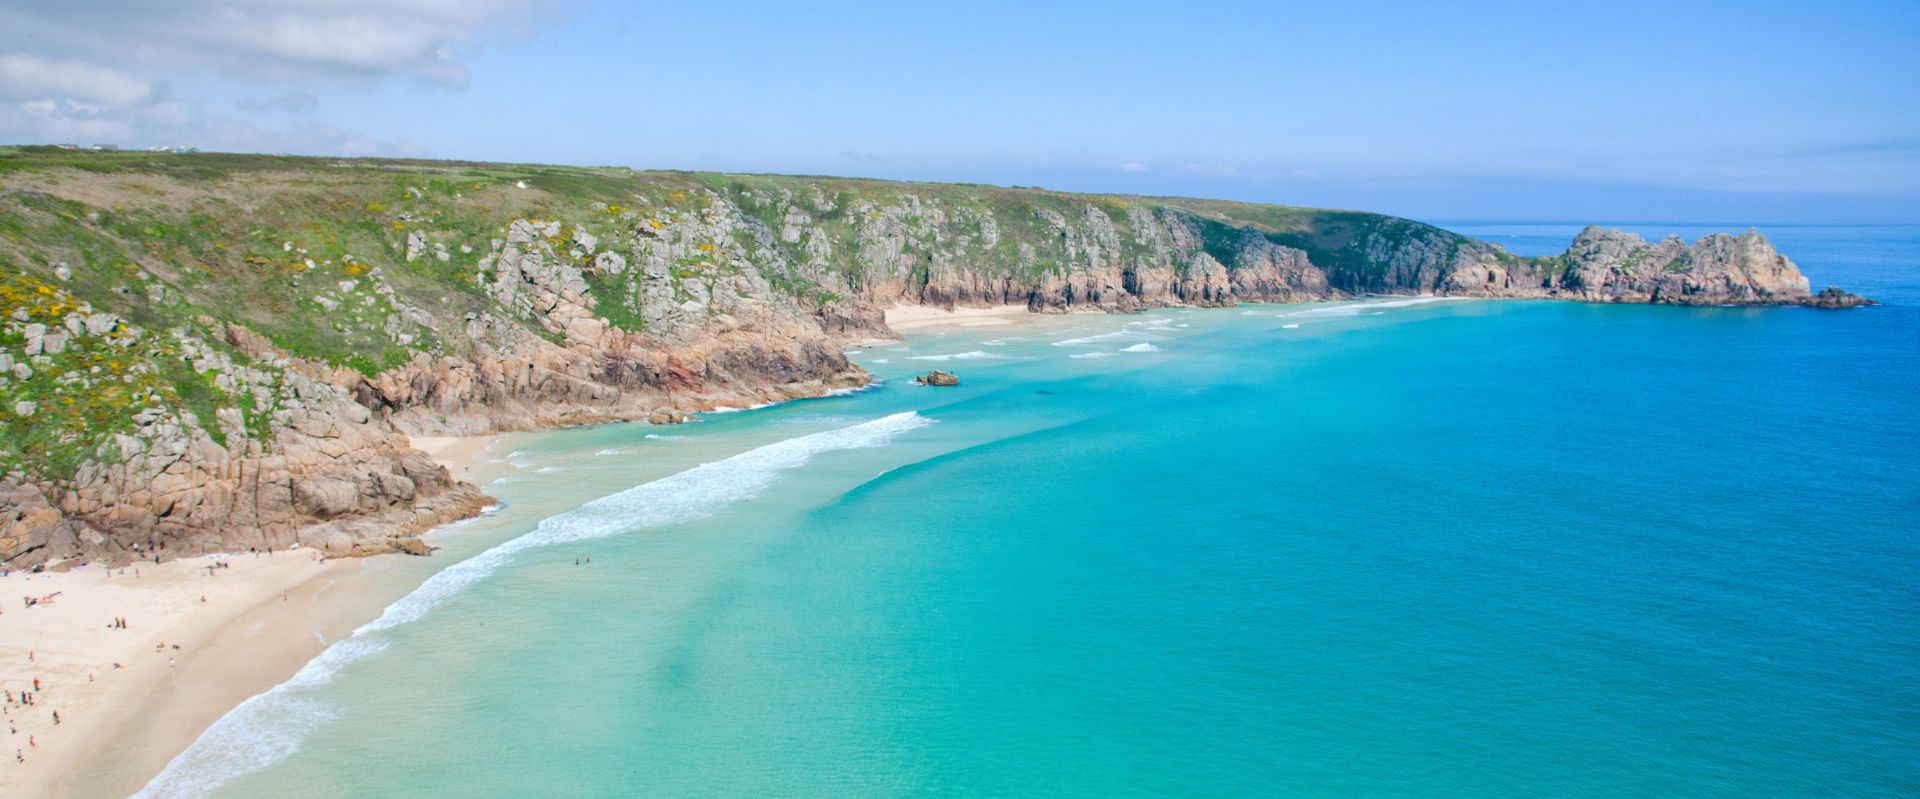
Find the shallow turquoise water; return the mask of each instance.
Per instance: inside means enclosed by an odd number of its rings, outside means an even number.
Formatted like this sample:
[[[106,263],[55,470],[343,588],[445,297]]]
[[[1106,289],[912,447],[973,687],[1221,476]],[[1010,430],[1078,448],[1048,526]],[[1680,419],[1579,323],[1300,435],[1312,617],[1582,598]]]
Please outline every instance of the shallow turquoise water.
[[[1009,327],[929,333],[855,356],[887,384],[858,394],[712,417],[680,428],[613,425],[512,439],[501,513],[443,534],[450,577],[286,687],[227,718],[155,784],[153,792],[231,796],[901,796],[905,795],[1242,796],[1913,796],[1920,786],[1920,460],[1919,230],[1839,229],[1779,242],[1819,282],[1863,283],[1891,305],[1859,312],[1589,306],[1554,302],[1371,303],[1047,318]],[[959,389],[912,388],[903,378],[934,365],[959,372]]]

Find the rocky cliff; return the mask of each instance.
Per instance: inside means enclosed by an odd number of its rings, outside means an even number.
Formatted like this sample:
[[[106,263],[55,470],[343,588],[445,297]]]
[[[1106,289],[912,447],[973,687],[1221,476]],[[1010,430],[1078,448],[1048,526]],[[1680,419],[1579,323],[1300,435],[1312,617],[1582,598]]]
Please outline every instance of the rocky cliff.
[[[16,566],[72,556],[113,559],[304,542],[344,553],[390,550],[392,539],[473,512],[485,499],[409,446],[405,434],[468,434],[627,419],[678,420],[684,411],[816,395],[867,380],[840,352],[844,341],[889,334],[880,309],[901,303],[943,306],[1020,303],[1037,312],[1320,300],[1360,293],[1425,293],[1621,302],[1850,306],[1860,299],[1837,290],[1811,295],[1806,279],[1757,233],[1650,244],[1631,234],[1588,228],[1561,257],[1528,259],[1423,223],[1364,213],[1179,199],[1083,195],[981,186],[463,163],[80,152],[18,147],[0,152],[0,564]]]

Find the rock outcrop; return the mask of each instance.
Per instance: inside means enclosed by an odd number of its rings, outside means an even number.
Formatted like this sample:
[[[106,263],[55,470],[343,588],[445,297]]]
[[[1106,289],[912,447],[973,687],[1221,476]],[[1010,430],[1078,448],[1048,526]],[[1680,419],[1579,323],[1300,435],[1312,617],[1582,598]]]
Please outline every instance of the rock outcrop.
[[[1591,301],[1732,305],[1777,304],[1808,304],[1811,297],[1808,280],[1759,233],[1751,230],[1737,237],[1724,234],[1709,235],[1690,245],[1676,236],[1651,245],[1636,234],[1590,227],[1580,233],[1560,260],[1565,270],[1547,282],[1560,296]]]
[[[1829,286],[1813,296],[1806,304],[1811,307],[1830,309],[1842,309],[1862,307],[1877,304],[1874,300],[1843,290],[1837,287]]]
[[[31,149],[0,155],[0,211],[10,224],[0,243],[0,563],[16,566],[74,557],[115,560],[300,543],[345,556],[420,550],[416,532],[476,511],[486,498],[408,445],[407,434],[473,434],[620,420],[682,423],[690,412],[818,395],[868,380],[840,351],[845,343],[892,336],[881,309],[907,303],[943,307],[1018,304],[1040,313],[1321,300],[1360,294],[1427,294],[1681,304],[1789,304],[1848,309],[1872,302],[1834,288],[1812,295],[1807,279],[1758,232],[1649,243],[1634,234],[1588,227],[1561,256],[1529,258],[1419,222],[1365,213],[1203,201],[831,179],[227,156],[128,157]]]

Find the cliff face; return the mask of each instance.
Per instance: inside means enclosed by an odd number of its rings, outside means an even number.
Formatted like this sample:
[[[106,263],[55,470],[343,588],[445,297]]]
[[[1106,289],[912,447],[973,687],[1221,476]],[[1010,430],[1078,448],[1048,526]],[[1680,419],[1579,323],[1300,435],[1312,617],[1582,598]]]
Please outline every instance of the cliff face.
[[[1076,195],[979,187],[942,187],[752,176],[715,177],[715,193],[778,239],[767,268],[820,291],[881,306],[1023,304],[1038,312],[1090,309],[1121,311],[1165,305],[1218,306],[1246,302],[1298,302],[1366,293],[1558,298],[1590,301],[1689,304],[1836,304],[1816,301],[1805,278],[1758,233],[1709,236],[1690,245],[1676,238],[1650,245],[1635,234],[1589,227],[1559,257],[1521,258],[1490,244],[1417,222],[1370,214],[1194,200]]]
[[[404,434],[469,434],[626,419],[677,420],[681,411],[812,396],[867,380],[839,351],[844,341],[890,334],[880,309],[897,304],[957,305],[1022,304],[1037,312],[1333,299],[1359,293],[1417,293],[1661,303],[1854,305],[1862,300],[1835,289],[1812,296],[1806,280],[1757,233],[1650,244],[1631,234],[1588,228],[1561,257],[1527,258],[1418,222],[1362,213],[1178,199],[1096,196],[978,186],[434,162],[339,161],[254,156],[105,154],[28,149],[0,152],[0,564],[16,566],[73,556],[114,558],[306,543],[342,553],[388,551],[392,538],[472,513],[485,499],[409,446]]]
[[[391,537],[409,535],[474,513],[486,499],[473,486],[458,482],[337,386],[313,378],[280,357],[246,361],[182,331],[155,335],[73,297],[68,291],[10,274],[0,284],[0,295],[17,302],[7,332],[23,331],[19,358],[8,365],[9,388],[24,388],[36,399],[11,402],[9,472],[0,479],[0,560],[14,567],[82,553],[115,561],[198,552],[287,547],[296,541],[347,555],[391,551]],[[204,404],[202,392],[220,391],[237,399],[234,405]],[[64,314],[65,325],[34,322]]]
[[[466,320],[459,337],[464,345],[449,354],[418,353],[403,364],[370,376],[337,370],[332,380],[397,428],[412,433],[469,434],[642,418],[661,408],[699,410],[804,397],[865,383],[865,375],[849,363],[816,320],[752,269],[702,269],[709,274],[674,276],[676,263],[711,264],[700,257],[728,258],[725,242],[735,242],[736,218],[722,206],[698,217],[636,223],[604,241],[579,227],[567,238],[559,222],[510,221],[504,240],[495,240],[476,263],[477,281],[498,309]],[[617,327],[595,309],[639,296],[632,330]],[[599,279],[608,298],[596,295],[588,279]]]

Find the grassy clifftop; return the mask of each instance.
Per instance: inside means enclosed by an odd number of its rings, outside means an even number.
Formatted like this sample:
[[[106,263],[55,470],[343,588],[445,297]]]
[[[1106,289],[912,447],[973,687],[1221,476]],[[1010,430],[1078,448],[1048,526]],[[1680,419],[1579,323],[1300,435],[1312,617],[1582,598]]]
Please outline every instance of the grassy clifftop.
[[[1178,198],[1080,194],[976,185],[440,161],[92,151],[0,146],[0,561],[120,548],[159,536],[199,549],[310,539],[338,549],[384,533],[387,518],[423,523],[469,509],[478,495],[432,467],[399,433],[468,433],[624,419],[680,419],[680,411],[810,396],[865,380],[834,341],[888,333],[879,309],[897,304],[1024,304],[1035,312],[1306,301],[1372,292],[1701,304],[1862,304],[1846,293],[1811,297],[1805,278],[1756,233],[1650,244],[1629,233],[1588,229],[1562,257],[1528,259],[1423,223],[1368,213]]]
[[[923,242],[965,234],[967,214],[998,227],[995,243],[981,249],[967,266],[986,273],[1065,272],[1073,266],[1042,211],[1076,219],[1091,204],[1124,227],[1131,209],[1178,208],[1192,213],[1204,232],[1204,249],[1228,264],[1241,228],[1251,225],[1329,269],[1374,269],[1354,243],[1367,234],[1459,238],[1421,223],[1366,213],[1186,199],[1071,194],[1032,189],[829,178],[642,171],[606,168],[213,154],[106,153],[31,147],[0,150],[0,255],[18,269],[51,277],[52,264],[65,263],[73,274],[65,286],[86,301],[151,327],[183,324],[200,315],[241,322],[293,353],[371,372],[393,366],[414,350],[446,347],[445,331],[409,325],[401,336],[383,328],[402,302],[457,319],[488,302],[475,274],[488,242],[503,237],[512,219],[555,220],[599,236],[633,222],[664,227],[674,214],[698,214],[715,193],[736,200],[754,195],[790,197],[833,242],[859,242],[862,230],[909,196],[934,214],[909,215],[900,234],[909,255]],[[746,259],[781,286],[804,298],[837,297],[829,282],[748,253]],[[394,296],[381,291],[335,308],[314,300],[377,269]],[[812,262],[833,274],[856,277],[865,271],[859,246],[843,246]],[[735,202],[745,214],[777,231],[786,223],[776,203]],[[602,299],[602,316],[637,327],[630,303]],[[408,261],[406,243],[412,233],[444,245],[445,258],[432,248]],[[804,242],[774,241],[789,265],[808,262]],[[727,266],[724,258],[691,258],[675,267],[686,274]],[[1122,258],[1141,256],[1137,238],[1120,236]],[[1022,244],[1036,254],[1023,262]]]

